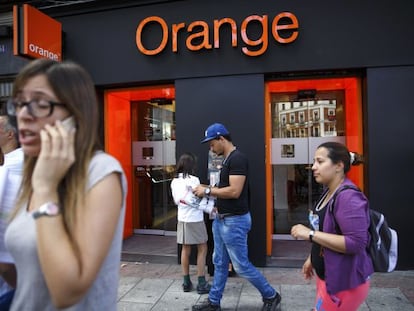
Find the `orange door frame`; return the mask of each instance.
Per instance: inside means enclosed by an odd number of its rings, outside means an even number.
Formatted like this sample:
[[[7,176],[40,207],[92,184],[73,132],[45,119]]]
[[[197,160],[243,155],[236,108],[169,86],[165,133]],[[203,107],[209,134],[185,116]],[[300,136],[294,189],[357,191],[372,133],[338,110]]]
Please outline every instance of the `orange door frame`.
[[[166,86],[154,86],[137,88],[108,90],[104,92],[104,111],[105,151],[117,158],[124,170],[126,175],[128,186],[128,191],[126,201],[126,211],[124,229],[124,238],[133,235],[133,195],[137,195],[132,192],[133,179],[135,175],[132,158],[131,111],[131,101],[149,101],[154,98],[160,98],[175,99],[175,90],[173,85]]]

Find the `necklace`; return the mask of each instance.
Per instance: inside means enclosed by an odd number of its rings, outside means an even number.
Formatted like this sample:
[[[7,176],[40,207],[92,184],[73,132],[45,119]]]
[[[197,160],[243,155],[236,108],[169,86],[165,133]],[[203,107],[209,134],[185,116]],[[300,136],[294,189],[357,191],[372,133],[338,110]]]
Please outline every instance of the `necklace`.
[[[234,150],[236,150],[236,147],[233,147],[233,148],[225,158],[222,163],[222,165],[224,165],[228,159],[230,155],[231,155]]]
[[[343,181],[342,179],[341,181],[331,193],[330,193],[329,189],[328,191],[321,199],[319,203],[316,207],[315,210],[318,211],[322,210],[325,207],[332,197],[336,192],[341,185]]]
[[[326,193],[321,199],[318,203],[316,207],[315,206],[315,211],[320,211],[325,207],[326,203],[326,199],[328,195],[328,193]]]

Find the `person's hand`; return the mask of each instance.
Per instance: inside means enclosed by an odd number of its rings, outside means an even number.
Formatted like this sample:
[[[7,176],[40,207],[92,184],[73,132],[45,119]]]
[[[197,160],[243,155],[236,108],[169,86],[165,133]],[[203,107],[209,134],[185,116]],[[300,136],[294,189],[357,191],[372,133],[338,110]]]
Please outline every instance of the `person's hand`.
[[[56,190],[58,185],[75,161],[74,145],[75,137],[75,129],[67,130],[63,127],[60,121],[56,121],[56,125],[47,124],[40,132],[41,142],[41,149],[32,176],[32,185],[34,190],[47,191]]]
[[[296,239],[310,240],[309,239],[309,234],[311,230],[307,227],[301,224],[296,225],[292,226],[291,231],[291,236]]]
[[[304,264],[303,265],[302,269],[302,273],[305,279],[307,280],[312,278],[314,274],[313,267],[312,265],[310,256],[308,256],[308,257]]]
[[[193,194],[197,196],[198,197],[204,197],[205,195],[205,189],[208,187],[203,185],[199,184],[201,185],[197,185],[194,189],[193,187]]]

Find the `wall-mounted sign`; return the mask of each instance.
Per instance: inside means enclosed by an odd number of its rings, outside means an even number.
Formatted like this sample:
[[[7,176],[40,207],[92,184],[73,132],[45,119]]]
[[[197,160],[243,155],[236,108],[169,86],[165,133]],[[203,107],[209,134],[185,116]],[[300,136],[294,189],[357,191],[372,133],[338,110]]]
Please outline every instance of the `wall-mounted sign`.
[[[232,47],[238,47],[238,26],[235,20],[231,18],[214,19],[212,26],[204,21],[197,21],[191,22],[188,26],[184,23],[172,24],[170,30],[166,21],[162,18],[158,16],[150,16],[141,21],[137,27],[136,36],[136,44],[139,51],[146,55],[155,55],[160,53],[166,49],[168,44],[171,46],[171,50],[175,53],[179,52],[180,41],[185,41],[186,48],[191,51],[218,49],[220,48],[220,40],[226,40],[220,37],[221,31],[224,27],[230,27],[231,31],[230,41]],[[268,15],[250,15],[243,20],[240,25],[240,37],[244,44],[241,49],[244,54],[250,56],[259,56],[266,52],[269,42],[269,19]],[[274,17],[270,25],[270,33],[275,41],[282,44],[287,44],[296,40],[298,36],[298,31],[299,25],[297,17],[293,13],[287,12],[282,12]],[[155,47],[149,47],[145,45],[146,41],[144,37],[153,35],[155,32],[151,31],[152,27],[156,27],[161,28],[161,37],[153,39],[160,43]],[[254,33],[254,38],[250,37],[248,29],[253,24],[258,24],[261,29],[261,33],[258,38]],[[210,27],[213,28],[211,33]]]
[[[31,58],[47,58],[59,61],[62,60],[62,30],[61,23],[55,20],[29,5],[25,4],[21,6],[14,5],[13,9],[13,49],[14,55],[19,55]]]

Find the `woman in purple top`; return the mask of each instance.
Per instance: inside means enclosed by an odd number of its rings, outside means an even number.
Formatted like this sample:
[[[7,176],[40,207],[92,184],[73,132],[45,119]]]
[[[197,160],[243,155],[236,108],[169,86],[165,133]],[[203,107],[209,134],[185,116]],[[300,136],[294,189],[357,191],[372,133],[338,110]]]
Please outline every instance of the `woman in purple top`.
[[[334,194],[343,186],[354,184],[346,177],[346,173],[350,170],[350,166],[362,163],[360,156],[355,153],[350,153],[344,145],[334,142],[328,142],[320,145],[316,150],[312,169],[316,182],[324,185],[325,189],[316,205],[310,212],[309,219],[312,228],[299,224],[292,227],[291,234],[294,238],[308,240],[313,243],[311,253],[305,262],[302,269],[305,279],[310,279],[316,272],[316,282],[317,290],[314,310],[321,311],[345,310],[350,311],[357,310],[367,297],[370,285],[369,278],[373,271],[372,263],[367,250],[369,239],[368,229],[369,225],[369,207],[368,200],[362,192],[349,189],[338,192],[333,209],[329,208],[332,203]]]

